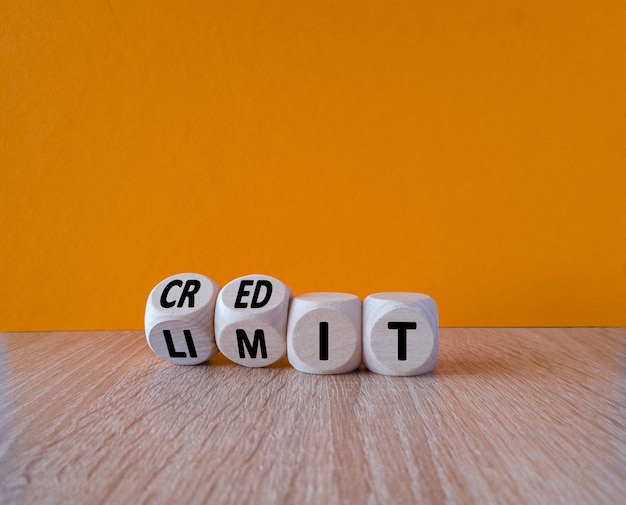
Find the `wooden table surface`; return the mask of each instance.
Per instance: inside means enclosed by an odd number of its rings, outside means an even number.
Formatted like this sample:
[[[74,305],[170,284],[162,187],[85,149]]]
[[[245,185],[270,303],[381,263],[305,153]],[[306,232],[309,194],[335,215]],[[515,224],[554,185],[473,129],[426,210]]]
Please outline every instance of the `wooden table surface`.
[[[143,503],[183,504],[256,503],[456,503],[569,503],[610,504],[626,503],[625,352],[626,328],[482,329],[445,329],[441,330],[440,357],[433,374],[407,378],[381,376],[363,370],[342,376],[317,376],[298,373],[285,362],[267,369],[247,369],[218,356],[208,365],[182,368],[161,360],[149,350],[141,331],[2,334],[0,340],[0,504]]]

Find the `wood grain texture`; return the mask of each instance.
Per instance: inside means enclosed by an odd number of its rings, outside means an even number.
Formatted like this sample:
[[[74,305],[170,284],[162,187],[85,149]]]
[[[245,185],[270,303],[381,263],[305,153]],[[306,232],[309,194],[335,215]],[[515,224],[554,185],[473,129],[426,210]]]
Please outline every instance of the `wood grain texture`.
[[[419,377],[389,377],[362,370],[337,377],[301,374],[282,361],[272,367],[256,369],[234,365],[218,354],[207,366],[183,367],[165,362],[151,352],[141,331],[3,334],[0,347],[0,504],[146,503],[620,503],[626,498],[626,452],[624,355],[625,328],[548,329],[445,329],[441,330],[440,358],[433,372]]]

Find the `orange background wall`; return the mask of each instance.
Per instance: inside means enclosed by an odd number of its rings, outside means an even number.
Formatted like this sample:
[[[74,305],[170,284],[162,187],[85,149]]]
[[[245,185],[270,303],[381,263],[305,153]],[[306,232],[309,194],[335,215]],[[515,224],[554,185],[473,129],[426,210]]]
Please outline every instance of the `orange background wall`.
[[[39,1],[3,1],[0,5],[0,330],[142,328],[145,299],[154,284],[174,272],[199,271],[223,284],[240,275],[259,272],[281,277],[296,293],[335,290],[366,294],[388,290],[429,292],[439,303],[442,325],[626,325],[626,12],[623,2],[519,1],[485,2],[343,1]]]

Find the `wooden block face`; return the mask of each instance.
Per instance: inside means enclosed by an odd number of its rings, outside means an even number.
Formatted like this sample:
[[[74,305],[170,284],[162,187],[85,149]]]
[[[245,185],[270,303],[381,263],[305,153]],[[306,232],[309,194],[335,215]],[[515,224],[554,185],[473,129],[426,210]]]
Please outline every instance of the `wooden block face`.
[[[208,331],[206,327],[183,320],[174,319],[162,321],[151,328],[147,336],[149,346],[156,354],[170,362],[183,365],[195,365],[205,362],[217,353],[217,348],[213,335],[213,331]]]
[[[183,273],[166,278],[153,288],[147,300],[144,323],[146,338],[151,349],[162,358],[176,364],[193,365],[205,362],[218,352],[214,335],[214,312],[219,286],[216,282],[203,275],[194,273]]]
[[[311,293],[293,297],[290,309],[287,336],[289,361],[293,367],[302,372],[317,374],[339,374],[353,371],[359,367],[361,362],[361,301],[357,296],[343,293]]]
[[[238,364],[250,367],[260,367],[267,366],[283,358],[286,354],[286,330],[288,309],[292,291],[283,283],[274,277],[260,274],[253,274],[232,280],[220,292],[216,303],[215,322],[215,331],[217,346],[226,357]]]
[[[407,376],[418,375],[431,371],[436,362],[438,354],[438,315],[436,303],[427,295],[416,293],[379,293],[369,296],[364,300],[363,313],[363,355],[365,367],[374,372],[387,375]]]

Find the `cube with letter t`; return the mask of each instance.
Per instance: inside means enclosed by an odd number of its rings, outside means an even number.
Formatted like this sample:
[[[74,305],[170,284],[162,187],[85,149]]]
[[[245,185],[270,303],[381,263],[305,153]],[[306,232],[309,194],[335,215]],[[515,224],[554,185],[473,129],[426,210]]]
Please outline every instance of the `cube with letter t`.
[[[439,339],[438,332],[438,312],[436,303],[430,296],[417,293],[389,292],[372,294],[365,299],[363,305],[363,356],[365,366],[371,371],[385,375],[408,376],[418,375],[432,371],[437,360]]]
[[[227,284],[219,293],[215,310],[215,330],[217,346],[226,357],[239,364],[250,367],[264,367],[276,362],[286,355],[286,329],[291,290],[283,283],[274,277],[258,274],[254,274],[235,279]]]

